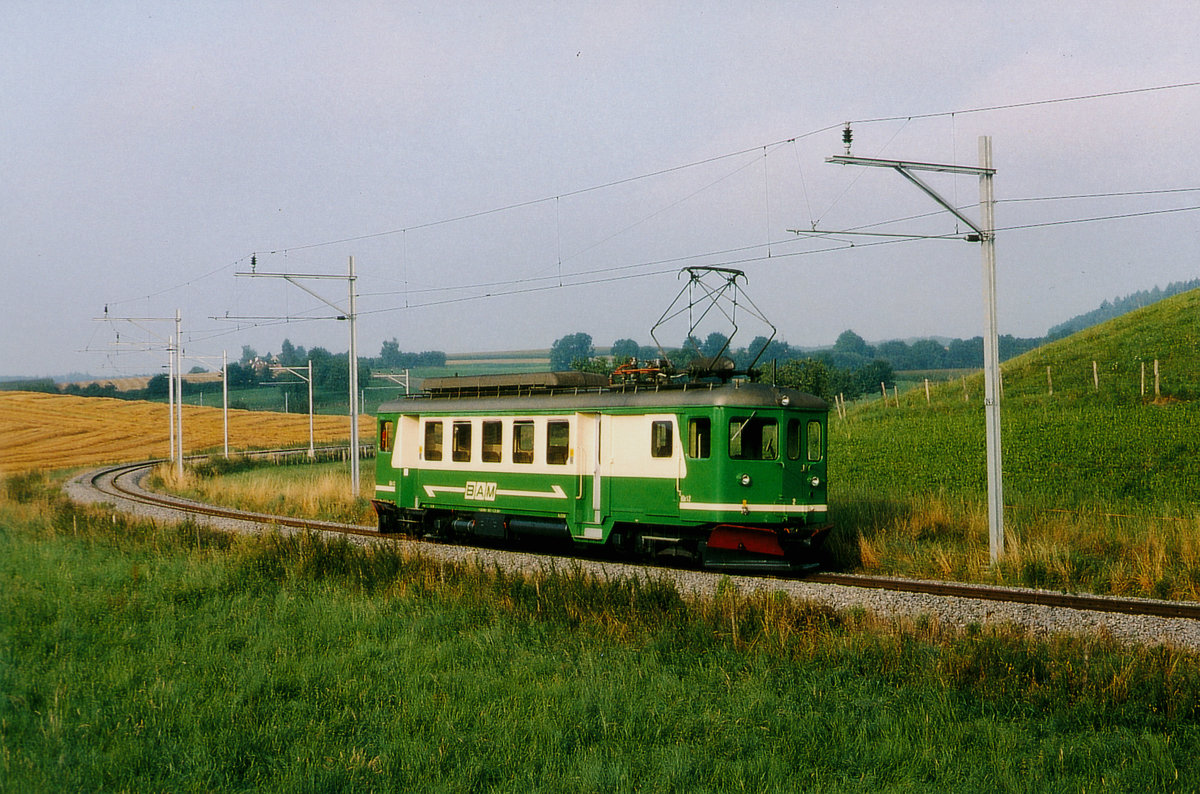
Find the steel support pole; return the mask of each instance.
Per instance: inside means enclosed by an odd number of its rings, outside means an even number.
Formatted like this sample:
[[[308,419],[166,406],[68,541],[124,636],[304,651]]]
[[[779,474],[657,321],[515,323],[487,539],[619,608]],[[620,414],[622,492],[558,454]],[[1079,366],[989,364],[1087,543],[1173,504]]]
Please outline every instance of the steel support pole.
[[[991,563],[996,564],[1004,554],[1004,517],[1003,512],[1000,396],[1001,392],[997,327],[995,233],[992,152],[990,136],[980,136],[978,141],[981,173],[979,177],[980,191],[982,274],[985,317],[984,358],[986,445],[988,489],[989,547]]]
[[[359,478],[358,371],[356,315],[356,279],[353,255],[349,259],[349,307],[348,318],[350,326],[349,370],[351,440],[351,477],[352,499],[356,500],[359,495]]]
[[[223,350],[222,360],[223,402],[223,420],[224,442],[224,455],[225,459],[229,459],[229,438],[228,415],[228,381],[227,372],[228,368],[227,355],[227,351]]]
[[[308,456],[310,460],[315,459],[314,436],[314,419],[313,414],[314,410],[313,397],[313,383],[311,358],[307,365],[308,377],[307,375],[308,389],[309,425],[310,437],[310,442]]]
[[[170,459],[173,464],[176,458],[175,386],[176,352],[175,337],[171,336],[168,343],[169,363],[168,370],[168,404]]]
[[[979,167],[845,156],[827,157],[827,162],[846,165],[888,167],[897,171],[973,230],[981,243],[983,265],[984,329],[984,386],[987,478],[988,482],[989,550],[992,563],[997,563],[1004,553],[1004,533],[1000,412],[1001,390],[998,343],[995,274],[995,233],[992,152],[990,136],[980,136],[979,141]],[[915,175],[914,170],[978,176],[980,180],[981,222],[977,225]]]
[[[177,428],[176,432],[177,444],[177,459],[176,466],[178,475],[182,480],[183,472],[183,423],[182,419],[183,407],[183,381],[182,377],[183,355],[181,328],[181,312],[178,308],[175,315],[176,335],[176,357],[177,361],[176,372],[177,381],[176,388],[176,395],[178,404],[176,415]]]

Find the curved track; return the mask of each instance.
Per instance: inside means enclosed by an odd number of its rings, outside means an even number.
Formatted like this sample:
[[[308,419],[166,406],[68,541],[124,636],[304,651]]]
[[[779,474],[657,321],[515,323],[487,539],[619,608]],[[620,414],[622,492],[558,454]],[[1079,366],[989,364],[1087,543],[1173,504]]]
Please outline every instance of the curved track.
[[[806,582],[909,593],[1061,608],[1091,612],[1200,620],[1200,603],[1112,597],[935,581],[829,573],[818,573],[799,577]],[[180,512],[187,516],[207,516],[347,535],[365,536],[387,540],[398,536],[381,533],[374,527],[256,513],[215,506],[145,490],[140,485],[141,478],[160,461],[149,461],[104,468],[77,476],[72,482],[84,483],[113,498]]]

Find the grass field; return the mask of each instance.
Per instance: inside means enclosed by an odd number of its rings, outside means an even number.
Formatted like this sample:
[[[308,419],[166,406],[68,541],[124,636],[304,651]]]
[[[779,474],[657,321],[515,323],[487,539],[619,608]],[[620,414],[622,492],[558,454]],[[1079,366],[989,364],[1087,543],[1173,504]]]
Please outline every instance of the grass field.
[[[901,395],[900,403],[878,401],[853,407],[845,419],[831,418],[830,459],[831,511],[839,526],[830,549],[837,565],[855,570],[1169,598],[1200,599],[1200,401],[1193,400],[1200,375],[1200,290],[1179,295],[1014,359],[1002,367],[1005,385],[1002,415],[1006,549],[1001,565],[989,565],[981,376],[977,374],[966,380],[967,402],[961,381],[934,386],[928,404],[923,387]],[[1160,396],[1141,392],[1141,361],[1160,362]],[[1053,395],[1046,381],[1046,366],[1052,367]],[[1102,376],[1096,388],[1092,363]]]
[[[168,457],[170,449],[167,405],[157,403],[24,392],[0,392],[0,473],[42,468],[57,468]],[[307,444],[309,435],[307,414],[278,414],[232,410],[228,413],[231,450]],[[220,408],[183,406],[183,436],[185,453],[221,449],[223,442],[223,414]],[[314,421],[314,436],[318,442],[343,441],[349,437],[349,417],[317,416]],[[373,422],[367,416],[359,423],[364,439],[373,438]]]
[[[944,633],[928,621],[885,623],[861,613],[840,615],[768,595],[746,597],[727,587],[714,599],[695,600],[658,580],[597,581],[565,564],[528,576],[309,538],[234,538],[186,526],[162,527],[68,506],[44,476],[6,479],[0,520],[0,791],[99,790],[411,791],[867,791],[890,790],[1001,791],[1186,791],[1200,788],[1200,666],[1194,656],[1167,649],[1124,649],[1103,638],[1036,640],[1000,629],[974,627],[965,634]]]

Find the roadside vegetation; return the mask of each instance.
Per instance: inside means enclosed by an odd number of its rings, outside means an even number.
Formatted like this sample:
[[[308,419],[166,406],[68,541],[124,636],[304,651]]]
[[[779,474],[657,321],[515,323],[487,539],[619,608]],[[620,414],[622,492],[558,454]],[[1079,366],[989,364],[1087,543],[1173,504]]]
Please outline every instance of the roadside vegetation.
[[[1165,648],[1124,648],[1103,637],[1036,639],[1002,628],[971,626],[965,634],[943,631],[932,620],[885,622],[858,612],[838,614],[768,594],[746,596],[727,586],[714,598],[696,599],[653,577],[602,582],[559,560],[530,575],[435,561],[401,547],[364,547],[303,536],[232,537],[190,525],[159,526],[64,502],[55,479],[36,473],[6,478],[0,513],[0,790],[499,790],[875,791],[882,789],[1001,790],[1193,790],[1200,786],[1200,666],[1193,655]]]

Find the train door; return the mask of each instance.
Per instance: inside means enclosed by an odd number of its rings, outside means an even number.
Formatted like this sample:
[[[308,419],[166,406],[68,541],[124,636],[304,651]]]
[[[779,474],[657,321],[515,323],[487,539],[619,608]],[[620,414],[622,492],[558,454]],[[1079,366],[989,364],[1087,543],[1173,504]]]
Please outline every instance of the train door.
[[[576,445],[575,456],[577,480],[573,529],[576,537],[588,540],[602,540],[604,536],[602,527],[608,517],[608,493],[602,473],[602,436],[604,429],[604,416],[598,413],[576,413]]]

